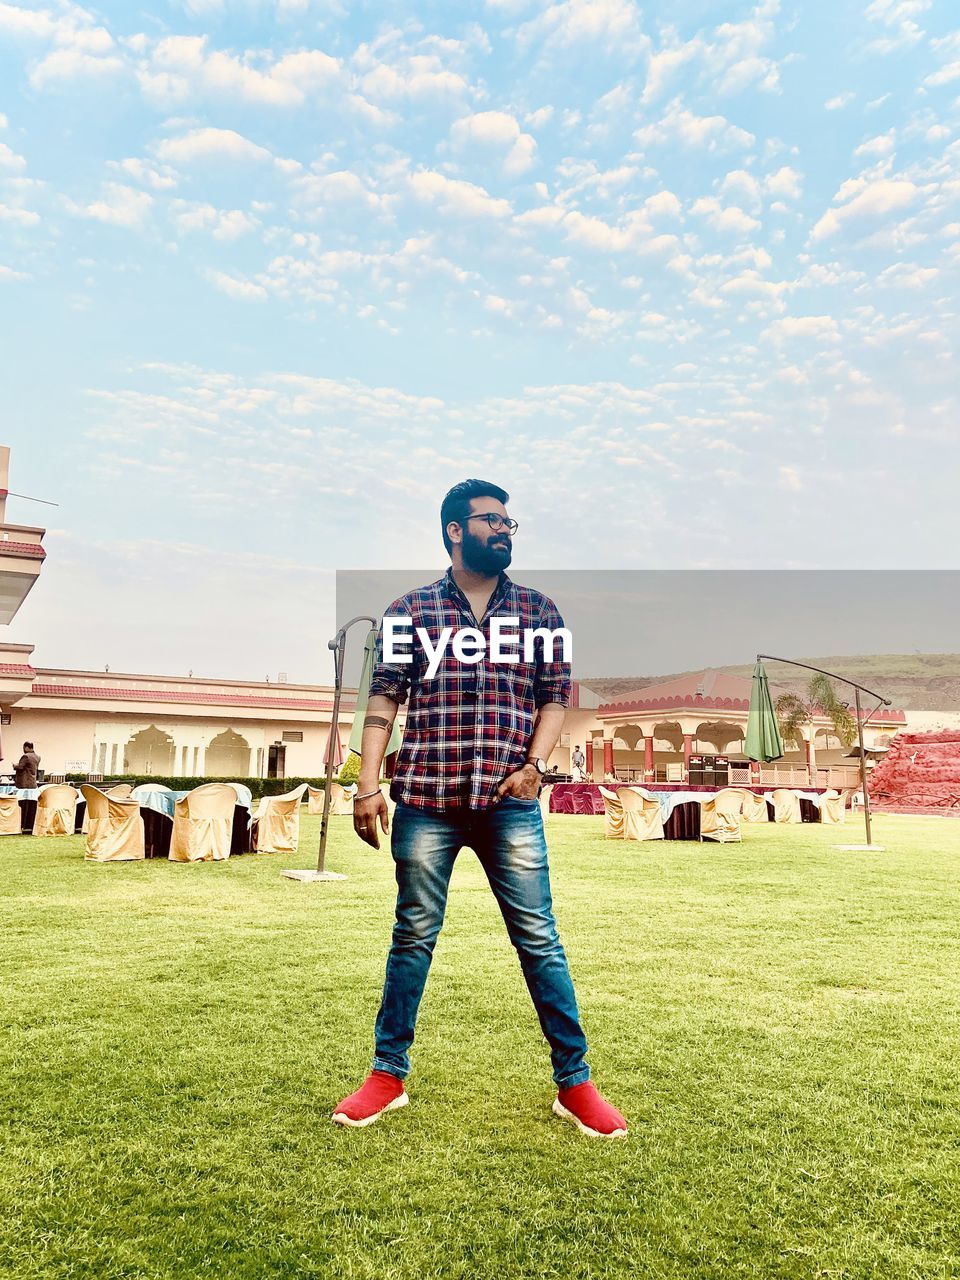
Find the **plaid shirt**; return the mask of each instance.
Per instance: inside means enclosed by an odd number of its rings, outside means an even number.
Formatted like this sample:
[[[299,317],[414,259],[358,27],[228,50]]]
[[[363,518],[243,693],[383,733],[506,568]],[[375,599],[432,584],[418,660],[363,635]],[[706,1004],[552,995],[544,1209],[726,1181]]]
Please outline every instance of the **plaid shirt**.
[[[382,695],[402,705],[410,697],[404,733],[391,790],[392,799],[423,809],[486,808],[493,804],[497,786],[526,760],[537,709],[550,702],[568,706],[571,687],[570,662],[544,661],[543,642],[537,639],[532,662],[524,662],[522,641],[517,663],[490,662],[486,653],[479,663],[468,665],[456,660],[450,643],[433,678],[425,678],[427,659],[422,645],[416,640],[416,627],[424,628],[435,647],[441,628],[475,628],[484,634],[489,652],[491,617],[518,618],[521,636],[526,627],[554,630],[565,625],[553,602],[537,590],[516,584],[502,572],[479,627],[469,603],[448,570],[444,577],[397,600],[385,611],[387,616],[400,615],[412,619],[413,642],[401,648],[412,653],[412,662],[386,665],[383,660],[383,625],[379,628],[370,695]]]

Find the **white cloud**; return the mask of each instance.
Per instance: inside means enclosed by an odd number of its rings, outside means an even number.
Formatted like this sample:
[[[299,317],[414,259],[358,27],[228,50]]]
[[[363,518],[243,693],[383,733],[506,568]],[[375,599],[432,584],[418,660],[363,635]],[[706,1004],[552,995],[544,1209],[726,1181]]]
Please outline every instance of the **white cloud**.
[[[873,137],[858,146],[853,153],[858,157],[865,156],[873,158],[882,158],[891,154],[895,148],[895,130],[891,129],[885,134]]]
[[[642,39],[640,8],[630,0],[553,0],[533,19],[523,24],[518,31],[518,39],[521,45],[542,39],[546,44],[563,47],[578,46],[586,42],[596,42],[628,51],[636,50]]]
[[[0,221],[6,221],[25,227],[38,225],[40,221],[39,215],[35,212],[18,207],[0,204]]]
[[[127,70],[121,58],[95,56],[78,49],[66,49],[55,51],[47,55],[30,71],[29,80],[34,89],[43,89],[54,83],[85,77],[98,77],[118,74]]]
[[[466,217],[501,218],[510,216],[511,206],[506,200],[493,197],[482,187],[466,181],[449,178],[433,170],[420,170],[410,175],[409,184],[415,196],[426,203],[438,204],[442,211]]]
[[[679,217],[682,209],[681,203],[675,194],[668,190],[663,190],[647,198],[644,202],[644,208],[651,217]]]
[[[673,77],[684,65],[702,54],[704,46],[701,38],[697,37],[685,43],[675,43],[650,54],[647,66],[646,80],[641,100],[645,106],[659,98]]]
[[[227,273],[210,269],[204,273],[209,282],[221,292],[232,298],[241,301],[265,301],[268,296],[267,290],[261,285],[251,281],[232,276]]]
[[[811,239],[817,241],[837,233],[848,221],[876,217],[907,207],[920,197],[921,191],[912,181],[905,179],[877,178],[845,183],[838,195],[855,192],[847,202],[827,211],[816,224],[811,233]]]
[[[64,0],[58,13],[45,9],[26,9],[0,1],[0,29],[15,37],[47,41],[62,47],[102,54],[113,46],[113,40],[105,28],[97,26],[92,16],[79,6]]]
[[[279,107],[303,106],[309,98],[339,83],[342,78],[342,67],[337,59],[317,49],[288,53],[274,62],[269,55],[252,51],[240,57],[208,48],[208,36],[176,36],[165,37],[155,43],[138,69],[138,79],[146,96],[162,105],[184,100],[202,93],[217,98],[231,98],[259,105]]]
[[[168,169],[159,169],[140,158],[128,158],[121,161],[109,161],[107,166],[122,173],[129,178],[155,190],[167,190],[176,187],[178,180],[176,173]]]
[[[691,208],[691,213],[704,217],[713,229],[720,232],[746,233],[756,229],[761,225],[759,221],[737,206],[722,206],[719,200],[713,197],[703,197],[694,202]]]
[[[784,166],[764,179],[764,187],[768,193],[784,198],[799,198],[802,194],[802,175],[789,166]]]
[[[331,207],[365,205],[371,208],[379,207],[384,201],[364,183],[358,175],[349,170],[338,170],[333,172],[307,174],[297,180],[296,185],[306,204],[316,211]]]
[[[104,184],[102,198],[85,206],[71,205],[73,211],[94,219],[113,225],[132,229],[141,225],[153,203],[153,199],[149,194],[131,187],[112,182]]]
[[[826,110],[838,110],[844,108],[856,99],[856,93],[852,91],[845,91],[827,100],[824,105]]]
[[[458,42],[433,40],[423,41],[416,52],[400,42],[400,32],[388,30],[370,45],[361,45],[353,56],[352,65],[361,92],[368,98],[401,104],[404,100],[418,101],[463,99],[470,96],[470,87],[465,77],[447,65],[450,61],[463,55],[463,48]]]
[[[775,310],[784,309],[783,296],[791,287],[785,282],[765,280],[756,270],[746,270],[739,275],[725,282],[719,289],[720,294],[762,299],[772,305]]]
[[[718,188],[719,195],[723,197],[731,195],[740,196],[752,209],[758,209],[762,201],[762,188],[760,182],[751,174],[742,169],[729,171],[723,179]]]
[[[819,341],[832,343],[839,341],[839,332],[836,320],[831,316],[813,316],[785,317],[776,321],[763,332],[762,337],[778,343],[794,338],[809,338]]]
[[[888,267],[880,273],[878,280],[880,284],[912,289],[920,289],[938,278],[940,274],[939,269],[930,267],[921,267],[916,264],[900,262]]]
[[[502,161],[504,173],[508,176],[518,176],[528,170],[534,162],[536,151],[536,142],[532,136],[522,132],[516,119],[508,113],[501,111],[486,111],[464,117],[454,122],[450,131],[451,140],[455,148],[463,150],[473,147],[492,147],[505,153]]]
[[[0,263],[0,281],[24,281],[31,278],[28,274],[17,270]]]
[[[0,170],[6,170],[16,172],[22,171],[27,166],[24,157],[14,152],[7,144],[0,142]]]
[[[711,152],[752,146],[756,141],[755,135],[733,124],[722,115],[699,116],[683,107],[679,99],[674,99],[660,120],[653,124],[640,127],[633,135],[642,148],[677,143],[693,148],[701,148]]]
[[[229,210],[219,209],[210,204],[196,203],[178,200],[173,202],[172,211],[176,226],[183,231],[209,231],[214,238],[223,241],[232,241],[253,230],[259,225],[258,220],[241,210],[235,209]]]
[[[914,19],[930,9],[933,0],[872,0],[865,10],[866,17],[887,27],[892,34],[872,40],[866,47],[866,51],[885,54],[916,44],[923,38],[924,32]]]
[[[936,87],[953,82],[960,78],[960,59],[946,64],[937,71],[927,76],[923,82],[926,86]]]
[[[552,105],[546,105],[527,114],[524,118],[524,123],[531,128],[540,128],[548,124],[554,114],[554,109]]]
[[[210,127],[193,129],[182,135],[164,140],[157,145],[156,152],[160,159],[173,165],[212,160],[226,161],[273,162],[275,158],[270,151],[233,130]]]

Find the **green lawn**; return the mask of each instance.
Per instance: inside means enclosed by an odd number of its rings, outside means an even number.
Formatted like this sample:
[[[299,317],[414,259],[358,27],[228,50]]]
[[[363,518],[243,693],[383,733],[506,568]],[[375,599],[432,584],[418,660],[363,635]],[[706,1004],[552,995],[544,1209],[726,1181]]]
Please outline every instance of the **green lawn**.
[[[410,1106],[366,1130],[343,1130],[328,1120],[334,1102],[358,1085],[367,1068],[392,914],[392,862],[358,844],[346,819],[334,819],[328,865],[349,873],[347,882],[308,886],[280,879],[279,867],[314,861],[318,820],[304,818],[298,859],[247,856],[222,865],[84,864],[80,838],[0,842],[4,893],[0,1275],[15,1277],[342,1277],[357,1280],[616,1277],[955,1277],[960,1275],[960,821],[880,815],[874,825],[886,853],[837,852],[831,845],[860,836],[860,828],[746,827],[743,845],[605,843],[600,819],[556,816],[548,824],[557,915],[576,981],[596,1080],[632,1122],[626,1142],[592,1142],[552,1116],[549,1059],[494,903],[471,853],[462,854],[420,1021]]]

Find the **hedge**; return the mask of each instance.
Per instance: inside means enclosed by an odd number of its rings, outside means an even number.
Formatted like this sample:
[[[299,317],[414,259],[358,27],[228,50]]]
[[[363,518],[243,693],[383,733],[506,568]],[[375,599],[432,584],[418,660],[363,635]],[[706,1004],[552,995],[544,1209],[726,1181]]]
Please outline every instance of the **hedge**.
[[[248,786],[255,801],[265,795],[279,795],[287,793],[305,782],[316,788],[323,788],[325,779],[312,777],[263,778],[221,777],[183,777],[152,775],[114,775],[104,779],[104,784],[93,783],[94,786],[127,783],[134,787],[146,783],[165,786],[177,791],[187,791],[206,783],[238,782]],[[66,781],[75,785],[87,781],[87,774],[66,774]]]

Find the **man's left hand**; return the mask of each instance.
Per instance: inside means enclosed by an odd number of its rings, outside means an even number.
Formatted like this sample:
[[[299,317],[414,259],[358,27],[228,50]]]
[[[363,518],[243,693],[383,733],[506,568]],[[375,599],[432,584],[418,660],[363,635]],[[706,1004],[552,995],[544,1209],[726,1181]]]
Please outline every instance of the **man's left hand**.
[[[534,799],[538,796],[540,785],[540,776],[535,766],[529,765],[510,773],[499,786],[496,792],[496,799],[500,800],[504,795],[509,795],[524,799]]]

